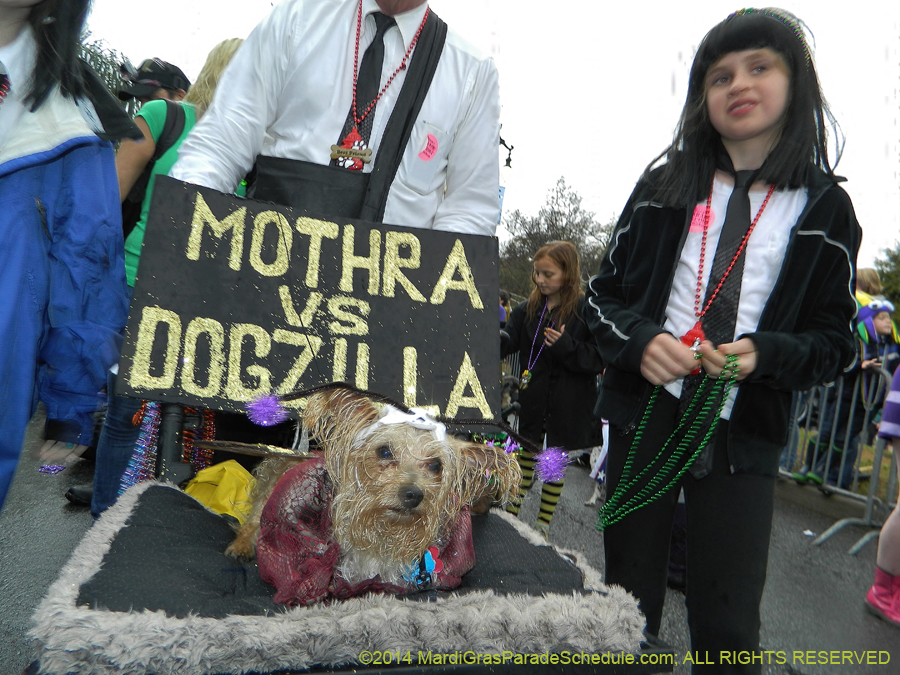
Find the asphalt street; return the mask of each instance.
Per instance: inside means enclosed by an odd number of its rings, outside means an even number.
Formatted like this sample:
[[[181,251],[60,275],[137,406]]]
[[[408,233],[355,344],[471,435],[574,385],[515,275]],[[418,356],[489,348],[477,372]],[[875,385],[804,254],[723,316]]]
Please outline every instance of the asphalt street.
[[[811,533],[820,534],[840,517],[861,515],[861,505],[839,497],[826,497],[814,489],[780,481],[778,486],[767,584],[762,606],[762,647],[775,653],[763,671],[770,674],[875,673],[886,674],[900,672],[900,630],[869,615],[863,608],[863,597],[872,580],[875,557],[875,542],[869,544],[855,557],[847,551],[867,530],[850,526],[820,546],[813,546]],[[32,612],[92,522],[87,509],[71,506],[63,497],[66,487],[90,481],[93,464],[79,459],[57,475],[39,473],[38,453],[42,423],[39,415],[30,426],[18,472],[0,519],[0,675],[18,675],[35,658],[34,647],[25,639]],[[594,487],[586,468],[574,465],[569,468],[565,488],[551,528],[551,543],[582,552],[592,565],[603,569],[602,536],[595,528],[597,506],[584,506]],[[683,595],[669,590],[661,635],[683,662],[689,648]],[[865,651],[888,652],[890,663],[882,665],[839,665],[807,664],[810,654],[799,660],[794,652],[821,652],[850,651],[856,659]],[[536,517],[540,487],[534,486],[519,517],[531,523]],[[689,665],[677,665],[675,673],[689,673]],[[812,654],[813,661],[824,657]]]

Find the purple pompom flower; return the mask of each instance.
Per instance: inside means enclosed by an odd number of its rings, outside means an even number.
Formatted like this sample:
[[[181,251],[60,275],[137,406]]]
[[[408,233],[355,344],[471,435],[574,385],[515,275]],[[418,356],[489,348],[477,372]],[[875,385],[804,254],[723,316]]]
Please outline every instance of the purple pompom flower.
[[[504,450],[507,454],[510,454],[519,451],[521,446],[513,440],[512,436],[508,436],[503,446]]]
[[[558,482],[564,479],[566,467],[569,462],[569,457],[567,452],[560,448],[552,447],[546,449],[535,457],[535,471],[542,482]]]
[[[288,411],[282,406],[280,401],[276,395],[269,395],[256,399],[247,405],[247,412],[248,416],[253,423],[260,426],[274,426],[287,420],[289,416]]]

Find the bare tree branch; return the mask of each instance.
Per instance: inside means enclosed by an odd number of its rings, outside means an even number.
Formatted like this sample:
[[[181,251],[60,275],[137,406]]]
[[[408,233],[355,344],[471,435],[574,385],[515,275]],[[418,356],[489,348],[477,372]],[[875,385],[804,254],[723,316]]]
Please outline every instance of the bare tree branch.
[[[532,255],[542,246],[552,241],[563,240],[572,242],[578,251],[581,261],[581,269],[584,282],[596,273],[607,246],[615,224],[615,218],[604,224],[598,223],[593,212],[584,210],[581,197],[561,177],[548,193],[546,201],[535,216],[527,216],[517,209],[503,220],[511,238],[503,244],[500,257],[500,286],[515,296],[527,296],[531,291]]]

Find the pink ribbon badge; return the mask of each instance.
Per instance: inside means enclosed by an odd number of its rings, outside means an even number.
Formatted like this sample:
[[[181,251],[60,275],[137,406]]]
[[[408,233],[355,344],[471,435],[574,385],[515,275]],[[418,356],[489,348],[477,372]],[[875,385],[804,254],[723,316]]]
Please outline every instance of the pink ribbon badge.
[[[424,150],[419,153],[419,158],[425,161],[430,161],[436,155],[438,148],[438,140],[433,134],[429,133],[427,135],[427,141]]]
[[[706,214],[706,204],[698,204],[695,208],[690,227],[689,232],[694,233],[702,233]],[[715,221],[715,214],[711,208],[709,215],[709,222],[712,223]]]

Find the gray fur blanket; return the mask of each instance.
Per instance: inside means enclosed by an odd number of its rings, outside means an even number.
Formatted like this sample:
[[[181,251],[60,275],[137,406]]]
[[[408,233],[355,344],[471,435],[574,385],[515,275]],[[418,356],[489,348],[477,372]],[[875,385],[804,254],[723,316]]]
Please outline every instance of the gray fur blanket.
[[[481,654],[561,652],[638,652],[644,624],[633,597],[620,588],[604,586],[597,571],[578,559],[575,552],[551,549],[531,529],[505,514],[492,512],[488,526],[500,529],[511,525],[532,550],[552,551],[563,566],[576,565],[583,585],[568,592],[506,593],[504,588],[471,588],[426,599],[374,595],[346,601],[308,607],[268,609],[265,598],[249,610],[246,603],[235,611],[177,609],[178,599],[196,597],[198,582],[175,579],[161,584],[155,570],[162,562],[155,545],[147,545],[143,563],[127,566],[124,601],[97,590],[84,591],[113,568],[125,539],[122,533],[138,522],[144,496],[154,494],[198,504],[172,486],[149,482],[131,488],[88,532],[34,614],[31,635],[38,650],[40,673],[180,675],[267,673],[279,670],[359,664],[361,652],[409,653],[414,664],[420,653],[437,655],[469,650]],[[164,532],[172,523],[188,521],[174,513],[153,520],[145,533]],[[158,604],[144,601],[139,591],[149,585],[154,593],[172,599]],[[188,569],[194,564],[187,554],[185,560],[169,561],[174,569]],[[227,542],[210,537],[218,555]],[[201,518],[220,519],[209,511],[202,511]],[[219,589],[209,587],[207,595],[220,597]]]

